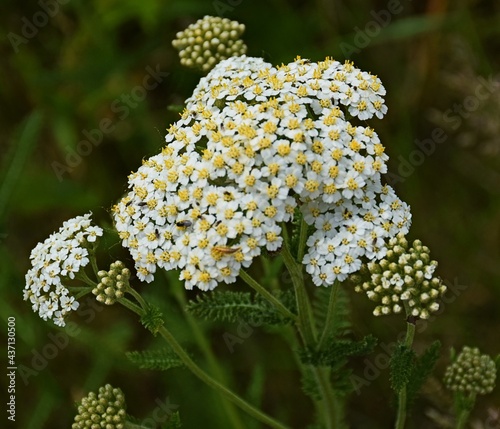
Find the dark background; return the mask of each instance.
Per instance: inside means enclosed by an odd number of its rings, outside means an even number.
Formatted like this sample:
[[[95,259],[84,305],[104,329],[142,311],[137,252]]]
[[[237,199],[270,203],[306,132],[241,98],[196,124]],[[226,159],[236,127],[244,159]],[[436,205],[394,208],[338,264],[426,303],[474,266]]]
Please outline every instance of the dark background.
[[[124,308],[83,305],[66,332],[40,320],[21,299],[31,249],[61,225],[64,220],[90,211],[101,226],[111,227],[110,207],[125,193],[127,175],[139,167],[142,159],[160,151],[166,127],[179,116],[169,106],[182,104],[202,75],[182,68],[171,42],[177,32],[204,15],[222,15],[246,24],[244,36],[250,55],[261,56],[274,64],[289,63],[297,54],[315,61],[330,56],[341,61],[350,57],[358,67],[378,75],[387,89],[388,116],[371,122],[391,156],[389,181],[412,208],[413,222],[409,237],[420,239],[431,248],[433,258],[439,261],[438,273],[452,287],[441,315],[421,328],[414,345],[419,351],[438,338],[443,344],[443,357],[415,406],[408,427],[444,427],[450,412],[450,398],[440,385],[450,346],[473,345],[492,355],[499,353],[500,250],[500,70],[500,3],[493,1],[340,1],[242,0],[196,1],[124,0],[51,2],[50,17],[39,2],[3,0],[0,6],[0,164],[0,311],[4,325],[0,337],[5,345],[7,317],[16,317],[16,363],[24,369],[16,378],[17,428],[69,428],[75,413],[74,402],[107,382],[124,389],[130,413],[142,419],[154,410],[158,400],[178,405],[185,427],[227,428],[217,397],[184,369],[163,373],[137,370],[124,356],[124,350],[141,349],[157,343]],[[203,325],[220,363],[231,377],[234,389],[297,429],[311,422],[311,402],[302,395],[292,354],[274,334],[256,328],[231,354],[223,339],[223,332],[238,333],[238,324]],[[355,428],[386,428],[392,426],[394,411],[387,370],[349,400],[349,426]],[[373,318],[373,305],[363,296],[352,296],[354,329],[359,336],[372,332],[389,345],[405,327],[401,317]],[[186,323],[175,287],[160,276],[157,282],[139,288],[162,303],[169,325],[184,343],[196,350],[193,329]],[[490,416],[500,410],[499,391],[480,399],[473,415],[477,429],[500,427]],[[102,268],[119,257],[131,264],[126,252],[109,237],[101,254]],[[154,90],[140,92],[148,67],[168,73]],[[98,143],[74,165],[71,156],[88,131]],[[362,378],[367,364],[361,359],[353,362],[356,374]],[[384,350],[379,346],[369,359],[383,359]],[[107,117],[107,130],[96,132]]]

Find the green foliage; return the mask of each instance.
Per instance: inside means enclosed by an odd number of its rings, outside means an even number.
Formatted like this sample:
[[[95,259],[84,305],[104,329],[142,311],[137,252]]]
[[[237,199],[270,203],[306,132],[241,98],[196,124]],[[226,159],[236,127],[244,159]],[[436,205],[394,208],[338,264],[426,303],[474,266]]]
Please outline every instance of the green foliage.
[[[175,411],[169,418],[167,422],[163,424],[161,428],[164,429],[178,429],[182,428],[182,426],[179,412]]]
[[[391,374],[390,376],[391,386],[397,393],[407,385],[414,370],[416,357],[414,351],[403,343],[399,343],[396,348],[394,353],[391,358],[390,364]]]
[[[407,402],[410,406],[425,381],[432,372],[437,361],[440,355],[441,344],[440,341],[434,341],[427,349],[417,360],[414,369],[407,386]]]
[[[421,387],[429,375],[430,375],[439,356],[441,345],[439,341],[435,341],[431,345],[419,358],[412,349],[400,342],[391,358],[391,386],[397,393],[406,386],[407,389],[407,406],[411,405]]]
[[[373,350],[377,343],[377,339],[372,335],[366,335],[363,339],[358,341],[346,339],[335,340],[331,341],[319,350],[312,348],[306,348],[300,352],[300,357],[302,362],[316,366],[328,366],[335,370],[337,370],[346,363],[346,358],[353,356],[359,356],[367,354]]]
[[[156,336],[159,330],[164,324],[163,315],[158,307],[148,304],[148,307],[145,313],[141,318],[142,325]]]
[[[262,296],[252,294],[248,292],[216,291],[209,294],[202,294],[197,296],[196,300],[190,301],[186,307],[187,311],[200,318],[215,321],[223,321],[236,322],[240,320],[253,320],[268,325],[281,325],[290,323],[291,321],[278,312],[272,304],[265,300]],[[283,292],[279,297],[284,305],[294,311],[294,302],[292,292]]]
[[[312,366],[304,366],[301,381],[302,389],[304,393],[314,400],[318,401],[322,399],[321,393],[319,389],[318,383],[314,374]]]
[[[333,338],[345,335],[350,332],[351,327],[350,314],[350,302],[348,294],[344,288],[338,286],[335,300],[335,304],[332,310],[333,317],[330,320],[331,326],[329,327],[330,337]],[[313,314],[319,333],[324,329],[329,308],[329,302],[331,293],[333,293],[332,287],[321,287],[316,289],[312,303]]]
[[[126,357],[133,363],[142,369],[161,370],[167,370],[173,368],[180,367],[184,365],[183,363],[173,351],[166,349],[162,349],[158,350],[150,350],[126,352]]]

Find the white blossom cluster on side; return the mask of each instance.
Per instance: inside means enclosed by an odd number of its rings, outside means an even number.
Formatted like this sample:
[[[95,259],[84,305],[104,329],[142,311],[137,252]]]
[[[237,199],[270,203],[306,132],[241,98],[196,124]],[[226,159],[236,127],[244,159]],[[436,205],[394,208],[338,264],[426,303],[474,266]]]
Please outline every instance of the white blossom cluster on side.
[[[240,56],[222,61],[201,81],[190,98],[180,119],[168,129],[165,148],[159,154],[147,159],[137,171],[129,176],[130,191],[114,208],[114,220],[124,246],[131,251],[140,280],[151,281],[157,268],[180,269],[186,288],[212,289],[220,282],[233,283],[241,268],[248,267],[263,248],[273,252],[282,246],[282,223],[290,221],[297,209],[301,211],[306,222],[316,229],[307,242],[308,249],[303,261],[315,284],[328,286],[360,268],[362,256],[371,259],[383,257],[385,253],[384,240],[409,230],[411,219],[409,207],[396,196],[391,187],[381,184],[381,174],[387,171],[384,147],[373,129],[353,122],[381,116],[387,111],[383,97],[386,91],[377,77],[356,68],[349,61],[343,64],[328,58],[316,64],[299,58],[290,64],[274,67],[259,58]]]
[[[60,229],[48,237],[44,242],[38,243],[31,253],[30,258],[32,266],[25,276],[26,283],[24,291],[24,300],[30,300],[32,308],[43,320],[52,319],[56,325],[65,326],[65,317],[69,312],[78,308],[79,304],[63,283],[66,279],[74,279],[76,274],[89,263],[89,246],[96,241],[98,236],[102,236],[103,230],[96,226],[91,226],[91,213],[65,221]]]

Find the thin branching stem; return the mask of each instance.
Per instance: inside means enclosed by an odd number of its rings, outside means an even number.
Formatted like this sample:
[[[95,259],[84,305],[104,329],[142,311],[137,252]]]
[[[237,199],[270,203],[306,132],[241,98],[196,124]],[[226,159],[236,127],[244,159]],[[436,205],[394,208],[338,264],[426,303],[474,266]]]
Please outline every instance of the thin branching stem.
[[[282,302],[273,295],[258,282],[245,271],[240,269],[240,277],[251,287],[260,294],[272,304],[274,305],[277,310],[287,318],[295,321],[297,320],[297,316],[284,306]]]
[[[196,364],[167,328],[164,325],[158,328],[158,332],[182,361],[187,368],[204,383],[213,388],[230,401],[239,407],[248,414],[257,420],[275,429],[288,429],[286,426],[259,410],[222,384],[208,374]],[[124,297],[117,301],[141,317],[144,315],[144,310]],[[149,305],[145,303],[146,308]]]
[[[212,372],[219,381],[223,383],[227,383],[227,377],[223,369],[219,363],[201,329],[199,324],[193,316],[188,312],[186,315],[186,319],[189,325],[191,331],[202,352],[205,357]],[[245,427],[234,404],[230,402],[225,397],[221,397],[221,403],[227,416],[232,428],[237,429],[245,429]],[[185,290],[177,279],[173,287],[173,294],[179,305],[183,308],[185,308],[187,303]]]

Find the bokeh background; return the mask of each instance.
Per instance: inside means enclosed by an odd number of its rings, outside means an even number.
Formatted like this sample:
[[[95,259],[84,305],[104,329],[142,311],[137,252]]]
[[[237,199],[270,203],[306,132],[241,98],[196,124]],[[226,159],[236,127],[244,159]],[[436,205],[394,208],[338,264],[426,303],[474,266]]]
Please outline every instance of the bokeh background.
[[[17,421],[13,428],[69,428],[76,410],[73,405],[87,392],[109,382],[125,391],[129,413],[144,419],[163,401],[177,405],[186,428],[229,428],[216,395],[185,370],[177,369],[164,373],[137,369],[124,356],[124,351],[154,346],[155,342],[125,309],[93,307],[91,301],[71,322],[69,333],[40,320],[21,299],[31,249],[69,218],[92,210],[98,224],[111,228],[110,206],[125,192],[127,175],[162,147],[165,128],[177,118],[176,108],[191,92],[202,74],[182,68],[171,42],[177,32],[206,14],[229,17],[247,25],[244,36],[250,55],[261,56],[275,64],[288,63],[297,55],[314,60],[330,57],[353,60],[356,65],[379,76],[387,89],[388,114],[384,119],[371,122],[391,156],[389,181],[412,207],[413,219],[410,239],[421,238],[439,262],[439,275],[453,287],[441,314],[421,329],[414,346],[420,351],[437,338],[443,343],[443,356],[409,418],[408,428],[448,427],[451,400],[440,384],[450,347],[475,346],[492,355],[500,354],[500,55],[500,3],[492,0],[309,1],[289,0],[104,0],[26,1],[2,0],[0,7],[0,181],[0,273],[1,351],[6,343],[7,317],[16,317],[16,361],[24,370],[17,378]],[[198,329],[206,332],[215,355],[238,392],[298,429],[306,426],[311,417],[312,405],[301,393],[293,357],[273,333],[256,328],[231,353],[223,339],[224,332],[237,334],[239,325],[198,323]],[[386,368],[349,400],[348,424],[353,428],[386,428],[392,425],[394,409]],[[195,329],[184,316],[182,290],[165,276],[152,284],[141,286],[141,291],[161,302],[169,324],[183,342],[196,353]],[[372,318],[372,305],[364,296],[351,296],[353,329],[359,336],[372,332],[388,345],[405,329],[401,317]],[[500,428],[494,416],[500,412],[500,388],[480,400],[473,416],[474,428]],[[101,257],[103,268],[116,258],[131,260],[114,238],[107,238]],[[98,142],[87,155],[75,161],[74,154],[87,132]],[[144,92],[143,79],[155,69],[159,85]],[[355,373],[362,378],[367,364],[361,359],[353,362]],[[3,375],[0,397],[5,398],[7,379]],[[379,346],[371,356],[371,361],[384,352]],[[2,366],[7,366],[6,353],[2,352]],[[245,419],[248,428],[261,427]],[[2,410],[2,428],[7,418]]]

